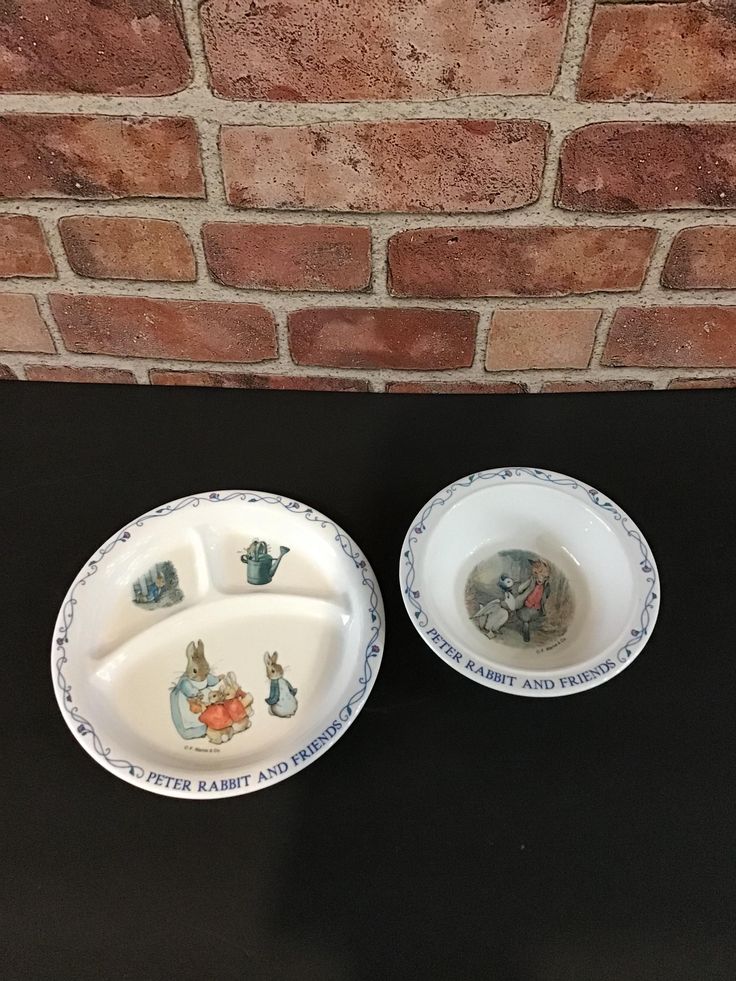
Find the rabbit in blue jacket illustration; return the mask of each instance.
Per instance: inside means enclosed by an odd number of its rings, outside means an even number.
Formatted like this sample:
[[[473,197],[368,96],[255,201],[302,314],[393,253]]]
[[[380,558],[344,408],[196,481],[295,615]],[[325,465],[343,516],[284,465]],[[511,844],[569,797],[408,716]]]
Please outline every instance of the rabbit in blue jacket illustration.
[[[265,700],[269,708],[270,714],[281,718],[290,718],[296,713],[298,706],[296,697],[297,691],[287,680],[284,676],[284,668],[278,664],[278,652],[274,651],[273,654],[265,653],[264,658],[267,676],[270,682],[269,697]]]

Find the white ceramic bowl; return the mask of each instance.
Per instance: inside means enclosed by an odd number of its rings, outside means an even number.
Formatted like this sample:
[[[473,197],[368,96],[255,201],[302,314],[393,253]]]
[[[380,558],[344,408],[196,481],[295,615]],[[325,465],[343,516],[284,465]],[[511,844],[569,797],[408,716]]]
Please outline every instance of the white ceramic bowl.
[[[406,535],[400,561],[400,581],[407,612],[426,643],[453,668],[488,687],[519,695],[547,697],[578,693],[610,679],[630,664],[649,639],[658,614],[660,590],[656,566],[648,544],[634,522],[612,501],[579,480],[557,473],[525,467],[511,467],[478,472],[448,485],[423,506]]]

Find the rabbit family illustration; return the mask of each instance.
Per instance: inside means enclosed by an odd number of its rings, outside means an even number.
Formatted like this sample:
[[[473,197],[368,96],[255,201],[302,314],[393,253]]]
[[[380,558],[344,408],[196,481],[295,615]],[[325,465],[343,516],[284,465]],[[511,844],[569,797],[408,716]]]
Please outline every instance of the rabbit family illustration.
[[[272,655],[265,651],[264,658],[267,677],[270,682],[269,696],[265,700],[269,707],[270,714],[280,718],[290,718],[296,713],[298,706],[296,697],[297,691],[287,680],[284,676],[284,669],[278,662],[278,652],[274,651]]]
[[[187,667],[170,691],[170,703],[172,720],[180,736],[187,740],[205,737],[214,745],[228,742],[235,734],[249,729],[254,711],[253,696],[241,688],[233,671],[217,675],[212,672],[201,640],[189,642],[186,649]],[[263,655],[270,686],[267,702],[271,715],[281,718],[290,718],[297,712],[297,691],[284,676],[284,669],[278,662],[278,652]]]
[[[253,711],[253,696],[241,688],[234,673],[216,675],[212,673],[204,652],[204,645],[201,639],[195,644],[192,640],[186,648],[187,668],[171,690],[170,697],[172,720],[180,736],[186,739],[206,737],[213,743],[223,743],[235,734],[250,728]]]
[[[209,664],[206,658],[203,643],[201,639],[195,644],[192,640],[186,647],[187,667],[170,692],[170,704],[172,720],[180,736],[185,739],[200,738],[206,734],[207,726],[192,709],[191,704],[192,700],[202,697],[205,692],[220,683],[221,678],[211,673]]]

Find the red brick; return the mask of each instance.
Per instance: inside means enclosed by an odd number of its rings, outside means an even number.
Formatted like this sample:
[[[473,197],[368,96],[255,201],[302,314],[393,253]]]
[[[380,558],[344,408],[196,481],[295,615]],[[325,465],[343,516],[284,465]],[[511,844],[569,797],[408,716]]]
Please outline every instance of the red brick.
[[[0,364],[0,381],[17,380],[17,377],[10,367],[4,364]]]
[[[576,210],[618,213],[685,208],[731,208],[736,206],[736,122],[692,123],[603,122],[591,124],[575,131],[565,138],[561,151],[555,203],[561,207]]]
[[[515,309],[517,310],[495,310],[489,332],[486,357],[486,370],[497,370],[576,368],[585,368],[589,363],[594,344],[596,327],[602,311],[593,309]]]
[[[342,225],[315,225],[242,224],[230,222],[211,222],[203,226],[202,233],[205,255],[210,270],[217,280],[228,286],[271,289],[326,291],[361,290],[369,287],[371,275],[371,228]]]
[[[669,383],[668,389],[717,389],[732,388],[736,387],[736,376],[725,376],[723,377],[699,378],[676,378]]]
[[[181,90],[189,80],[190,64],[178,0],[117,0],[105,2],[98,0],[64,0],[63,5],[34,0],[19,3],[11,1],[0,5],[0,91],[34,93],[100,93],[124,95],[166,95]]]
[[[355,392],[369,390],[368,382],[364,380],[336,377],[306,377],[302,376],[199,371],[175,371],[151,369],[149,373],[151,384],[175,386],[179,385],[253,389],[328,391]]]
[[[16,351],[29,352],[52,353],[56,350],[46,325],[40,314],[35,297],[27,294],[3,293],[0,297],[0,350],[11,352]]]
[[[75,272],[85,277],[155,281],[195,281],[196,267],[192,246],[180,225],[175,221],[141,218],[115,217],[72,216],[59,219],[59,230],[70,265]]]
[[[386,392],[392,393],[413,394],[519,394],[526,392],[525,386],[515,382],[390,382],[386,386]]]
[[[676,7],[669,3],[604,4],[595,6],[578,88],[578,98],[592,101],[654,100],[661,101],[736,101],[736,19],[732,0],[719,3],[680,3]]]
[[[547,126],[534,120],[475,120],[437,119],[367,123],[341,123],[292,126],[224,126],[220,135],[227,200],[235,206],[256,208],[372,212],[488,212],[520,207],[538,199],[545,157]]]
[[[660,367],[736,367],[736,306],[681,306],[677,307],[621,307],[615,314],[603,355],[603,363],[613,365]]]
[[[54,262],[49,252],[40,221],[33,216],[4,214],[0,216],[0,277],[5,278],[18,276],[29,277],[54,277],[56,273]]]
[[[657,234],[653,228],[593,228],[580,226],[571,228],[539,227],[445,228],[414,229],[398,233],[390,239],[388,253],[390,291],[397,296],[439,297],[525,296],[552,296],[600,291],[633,290],[641,286]]]
[[[675,236],[664,266],[661,279],[663,286],[676,289],[709,288],[723,289],[736,288],[736,226],[700,226],[682,230]]]
[[[71,352],[115,355],[119,356],[226,362],[255,362],[275,358],[277,351],[275,324],[272,315],[261,306],[249,304],[184,300],[170,300],[123,296],[76,296],[65,294],[51,294],[51,307],[66,346]]]
[[[470,366],[473,359],[478,315],[472,312],[432,310],[416,308],[328,308],[296,311],[288,317],[290,349],[296,363],[329,367],[419,369],[436,370]]]
[[[137,380],[132,372],[120,369],[96,366],[84,367],[77,367],[61,365],[25,365],[26,378],[30,381],[47,382],[136,384]]]
[[[200,163],[197,133],[193,120],[186,118],[26,114],[0,114],[0,198],[56,198],[101,199],[140,197],[204,197],[204,186]]]
[[[482,94],[549,94],[556,78],[564,39],[567,0],[512,0],[490,7],[475,0],[425,0],[408,4],[387,0],[341,3],[324,0],[286,0],[272,4],[255,4],[248,0],[206,0],[200,9],[212,87],[217,94],[227,99],[303,102],[336,102],[395,99],[432,100]]]
[[[653,388],[652,383],[633,379],[602,379],[604,380],[556,381],[544,383],[541,389],[541,393],[566,393],[620,391],[632,391],[649,390]]]

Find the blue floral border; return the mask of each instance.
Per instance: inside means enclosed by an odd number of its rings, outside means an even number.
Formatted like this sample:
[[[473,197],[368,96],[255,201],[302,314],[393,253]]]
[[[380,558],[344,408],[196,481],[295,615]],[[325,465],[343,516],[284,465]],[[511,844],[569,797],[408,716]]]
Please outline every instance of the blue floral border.
[[[648,587],[638,625],[630,630],[630,639],[615,652],[618,663],[625,664],[634,653],[633,648],[640,644],[648,634],[654,607],[659,595],[654,591],[657,580],[654,562],[650,555],[647,543],[627,516],[596,490],[572,478],[539,469],[518,467],[489,471],[481,471],[449,485],[424,507],[412,529],[406,536],[403,557],[406,563],[406,573],[403,579],[403,591],[407,604],[413,608],[418,627],[425,628],[429,623],[429,617],[419,601],[421,597],[420,591],[415,589],[416,575],[414,545],[418,543],[418,539],[426,530],[428,519],[435,508],[443,507],[458,490],[464,489],[479,481],[510,480],[515,478],[528,477],[573,490],[582,490],[590,501],[618,522],[638,547],[641,556],[639,564]]]
[[[261,503],[280,506],[292,514],[300,514],[307,520],[334,531],[334,539],[361,574],[361,584],[370,590],[369,608],[372,630],[365,652],[357,689],[339,711],[338,718],[345,723],[350,718],[356,705],[363,699],[375,673],[372,662],[381,654],[380,638],[383,628],[380,597],[376,583],[365,573],[370,567],[359,548],[336,524],[312,508],[279,495],[266,495],[253,492],[234,491],[224,494],[220,492],[186,497],[151,511],[125,526],[115,537],[100,548],[98,554],[87,563],[84,573],[78,577],[68,592],[57,620],[60,624],[56,638],[55,682],[61,693],[61,703],[82,737],[90,736],[93,749],[110,767],[124,769],[133,777],[142,778],[145,771],[141,766],[121,758],[114,758],[110,747],[106,747],[90,721],[81,714],[73,699],[71,686],[64,676],[63,669],[69,659],[69,634],[78,602],[77,594],[96,573],[101,562],[119,544],[126,544],[132,537],[131,529],[143,527],[146,522],[175,513],[189,507],[198,508],[201,503],[218,504],[238,499],[248,503]]]

